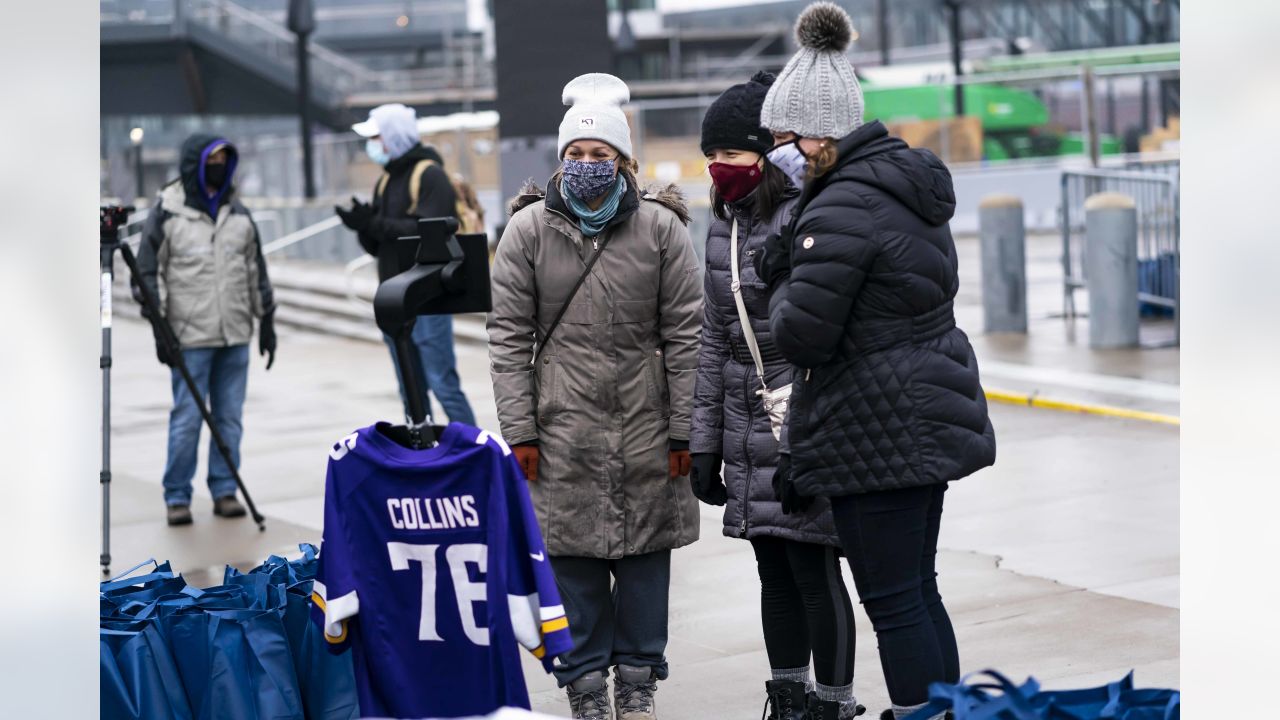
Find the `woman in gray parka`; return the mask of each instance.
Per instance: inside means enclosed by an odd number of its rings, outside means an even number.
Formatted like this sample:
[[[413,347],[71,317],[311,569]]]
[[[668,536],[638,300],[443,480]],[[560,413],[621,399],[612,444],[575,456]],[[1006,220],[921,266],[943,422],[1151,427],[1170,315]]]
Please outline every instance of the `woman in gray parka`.
[[[498,248],[492,272],[493,311],[489,318],[491,370],[502,433],[523,466],[570,625],[574,649],[560,658],[553,672],[568,693],[574,718],[612,718],[605,674],[614,666],[616,718],[630,720],[656,717],[653,699],[657,681],[665,679],[670,552],[698,538],[698,506],[682,476],[689,474],[689,417],[696,367],[701,298],[697,261],[685,225],[689,216],[677,191],[641,192],[637,186],[630,134],[621,106],[630,96],[626,84],[609,74],[588,74],[569,82],[562,96],[569,108],[558,132],[562,165],[544,191],[531,186],[517,199]]]
[[[693,491],[703,502],[725,506],[724,535],[749,539],[755,552],[761,584],[761,611],[765,643],[773,677],[765,683],[772,719],[851,718],[862,712],[852,693],[854,641],[852,606],[837,562],[838,539],[827,500],[819,500],[804,508],[792,508],[776,499],[772,482],[779,460],[779,444],[758,391],[763,387],[733,293],[732,242],[737,239],[738,285],[770,390],[791,383],[792,367],[778,353],[769,336],[769,288],[756,276],[752,261],[769,236],[780,231],[790,218],[799,194],[785,174],[764,156],[772,148],[772,135],[759,124],[760,107],[775,76],[761,72],[746,83],[729,88],[711,105],[703,119],[701,144],[712,180],[713,221],[706,246],[704,311],[691,434]],[[817,682],[810,694],[809,668],[812,657]]]

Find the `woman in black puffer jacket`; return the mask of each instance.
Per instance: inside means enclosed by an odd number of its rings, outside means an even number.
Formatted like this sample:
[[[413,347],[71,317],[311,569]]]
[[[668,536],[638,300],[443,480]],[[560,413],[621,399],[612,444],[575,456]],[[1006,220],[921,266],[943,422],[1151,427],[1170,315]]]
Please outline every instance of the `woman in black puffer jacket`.
[[[827,2],[808,8],[796,25],[801,48],[771,89],[762,109],[762,124],[773,131],[776,145],[769,157],[804,183],[794,222],[787,232],[767,243],[756,269],[771,288],[770,333],[781,354],[799,368],[789,414],[790,456],[779,482],[782,499],[803,506],[803,497],[828,496],[861,601],[875,629],[893,708],[885,717],[902,717],[926,701],[930,682],[958,682],[960,671],[955,636],[938,592],[934,562],[946,485],[995,462],[995,442],[972,346],[954,321],[953,302],[958,286],[956,250],[947,225],[956,205],[950,175],[942,162],[927,150],[912,149],[877,122],[862,125],[860,88],[844,54],[852,32],[845,12]]]
[[[793,369],[771,342],[768,319],[768,288],[757,277],[751,262],[769,236],[776,234],[790,219],[799,192],[764,157],[773,144],[769,131],[759,126],[759,110],[774,75],[759,72],[749,82],[729,88],[710,106],[703,120],[701,144],[713,180],[712,201],[714,217],[707,241],[702,332],[690,437],[693,493],[706,504],[725,505],[724,534],[751,541],[761,581],[761,610],[765,643],[773,677],[765,684],[774,719],[801,720],[809,706],[816,712],[823,704],[831,720],[854,717],[859,709],[853,695],[854,622],[850,598],[840,574],[836,550],[839,544],[827,500],[819,500],[804,512],[785,514],[770,486],[778,465],[779,445],[759,393],[763,386],[733,294],[732,245],[736,236],[739,282],[745,313],[759,351],[768,388],[776,389],[792,382]],[[807,695],[811,657],[817,679],[811,698]]]

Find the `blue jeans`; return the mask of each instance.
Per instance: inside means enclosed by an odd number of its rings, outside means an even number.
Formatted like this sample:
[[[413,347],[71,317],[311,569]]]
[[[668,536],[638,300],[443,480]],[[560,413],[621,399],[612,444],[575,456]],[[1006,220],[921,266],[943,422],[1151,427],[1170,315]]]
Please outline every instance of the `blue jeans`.
[[[243,430],[242,413],[246,390],[249,358],[248,344],[227,347],[182,349],[185,363],[202,396],[207,400],[214,424],[229,448],[234,464],[239,467],[239,448]],[[199,409],[179,371],[171,367],[171,378],[174,403],[170,414],[167,458],[163,481],[166,505],[190,505],[192,493],[192,483],[197,467],[198,448],[203,422]],[[208,467],[208,486],[213,497],[217,498],[235,494],[237,487],[232,473],[211,437]]]
[[[474,414],[460,386],[460,379],[456,369],[453,341],[452,315],[427,315],[418,317],[411,335],[413,342],[417,346],[425,373],[423,392],[423,402],[430,416],[430,404],[428,391],[434,393],[449,420],[475,426]],[[409,413],[402,374],[391,337],[384,335],[384,339],[389,347],[407,417]]]

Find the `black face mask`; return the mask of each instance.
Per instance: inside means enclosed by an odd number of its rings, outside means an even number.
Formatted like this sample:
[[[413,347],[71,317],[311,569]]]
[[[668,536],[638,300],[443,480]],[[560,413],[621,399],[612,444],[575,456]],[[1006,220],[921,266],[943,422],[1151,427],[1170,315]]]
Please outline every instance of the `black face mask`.
[[[207,188],[213,190],[220,189],[226,180],[226,172],[227,168],[226,164],[207,164],[205,170],[205,179]]]

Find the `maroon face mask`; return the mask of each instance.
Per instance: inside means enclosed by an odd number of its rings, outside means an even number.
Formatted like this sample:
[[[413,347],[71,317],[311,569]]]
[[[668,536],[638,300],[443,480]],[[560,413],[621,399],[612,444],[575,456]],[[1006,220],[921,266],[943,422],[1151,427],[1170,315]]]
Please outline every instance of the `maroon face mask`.
[[[735,165],[717,162],[708,164],[708,169],[714,184],[721,197],[728,202],[735,202],[749,195],[761,182],[763,178],[761,168],[754,163],[747,165]]]

